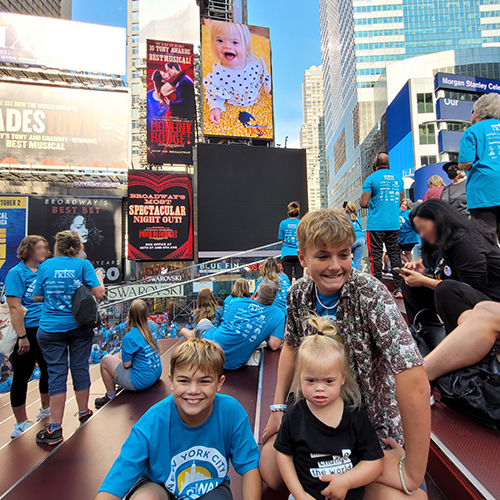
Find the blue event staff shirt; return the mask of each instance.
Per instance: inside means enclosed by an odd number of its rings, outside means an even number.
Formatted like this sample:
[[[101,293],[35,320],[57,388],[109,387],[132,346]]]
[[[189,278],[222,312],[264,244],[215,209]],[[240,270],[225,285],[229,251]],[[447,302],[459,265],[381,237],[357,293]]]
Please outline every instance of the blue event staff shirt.
[[[253,352],[260,344],[271,336],[283,339],[285,320],[285,315],[279,308],[273,305],[263,305],[249,298],[244,297],[234,299],[228,311],[224,321],[219,328],[205,332],[204,337],[217,343],[222,347],[226,358],[225,368],[229,370],[238,369],[248,361]]]
[[[500,206],[500,121],[496,119],[488,119],[475,123],[463,133],[460,144],[459,163],[467,163],[472,162],[472,166],[467,175],[466,186],[467,208],[470,209]]]
[[[90,364],[99,364],[101,360],[104,356],[108,354],[107,350],[102,352],[98,349],[92,351],[90,357],[90,361],[89,359]]]
[[[42,314],[39,326],[46,333],[63,333],[78,328],[72,313],[72,299],[76,291],[82,284],[83,277],[83,285],[93,287],[101,286],[91,262],[74,257],[54,257],[39,265],[37,273],[37,278],[33,296],[44,296]]]
[[[280,288],[273,303],[273,305],[277,306],[286,316],[287,312],[286,310],[287,296],[288,291],[291,286],[291,284],[287,275],[283,273],[279,273],[279,284]],[[261,276],[256,283],[255,290],[257,290],[262,280]]]
[[[121,349],[122,349],[121,357],[123,362],[127,362],[132,361],[131,372],[131,382],[137,390],[142,390],[147,388],[154,384],[161,376],[162,370],[160,351],[155,351],[145,339],[138,328],[134,327],[123,337]],[[149,324],[154,338],[157,343],[157,335],[155,327],[150,322]]]
[[[367,222],[367,231],[390,231],[399,230],[400,197],[404,190],[404,186],[402,178],[397,174],[387,169],[380,169],[369,176],[364,182],[362,193],[371,193]]]
[[[26,328],[38,327],[42,311],[43,304],[34,302],[33,298],[37,275],[22,261],[10,270],[6,276],[5,285],[5,295],[8,296],[20,298],[23,306],[27,308],[27,312],[24,319],[24,324]]]
[[[222,319],[224,322],[227,311],[229,308],[234,299],[235,298],[231,295],[230,295],[224,300],[223,307]]]
[[[411,210],[407,210],[400,213],[399,219],[400,223],[399,243],[403,245],[410,244],[416,244],[420,243],[420,239],[418,235],[414,230],[411,223],[410,218]]]
[[[300,222],[300,218],[289,218],[282,221],[279,226],[278,239],[283,241],[281,257],[282,258],[286,256],[297,256],[298,244],[297,235],[296,237],[297,227]]]
[[[316,288],[319,299],[319,302],[316,298],[316,311],[319,316],[327,318],[335,322],[337,318],[337,314],[340,292],[330,295],[324,295]]]
[[[146,476],[153,482],[164,485],[177,500],[195,500],[221,485],[224,480],[229,481],[229,463],[230,459],[237,473],[244,476],[248,471],[258,468],[259,452],[251,430],[249,421],[245,411],[238,401],[229,396],[216,394],[212,413],[202,425],[195,427],[186,426],[179,415],[172,395],[168,397],[148,410],[133,427],[129,436],[122,447],[121,452],[105,479],[99,491],[105,492],[123,498],[136,481],[142,476]]]

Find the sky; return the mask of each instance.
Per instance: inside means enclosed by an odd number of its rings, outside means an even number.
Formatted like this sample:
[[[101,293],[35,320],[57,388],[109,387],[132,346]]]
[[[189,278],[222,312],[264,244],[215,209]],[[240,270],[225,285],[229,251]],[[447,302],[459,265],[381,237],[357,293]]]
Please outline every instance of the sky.
[[[306,0],[247,0],[248,8],[248,24],[269,27],[271,31],[274,109],[275,119],[275,139],[277,144],[284,145],[285,137],[288,136],[288,147],[299,147],[300,128],[302,123],[302,93],[301,86],[305,69],[313,65],[321,65],[320,29],[319,22],[319,1]],[[127,0],[73,0],[73,20],[126,27],[127,19]],[[308,4],[308,8],[304,8],[304,4]]]

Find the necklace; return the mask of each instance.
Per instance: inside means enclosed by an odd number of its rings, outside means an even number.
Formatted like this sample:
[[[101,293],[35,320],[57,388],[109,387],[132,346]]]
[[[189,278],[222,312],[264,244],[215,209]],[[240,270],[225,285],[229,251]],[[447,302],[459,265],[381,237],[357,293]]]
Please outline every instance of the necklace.
[[[336,308],[337,307],[340,300],[340,296],[336,303],[332,306],[328,307],[323,304],[320,299],[317,287],[315,287],[316,297],[318,302],[324,309],[328,310],[332,310]]]

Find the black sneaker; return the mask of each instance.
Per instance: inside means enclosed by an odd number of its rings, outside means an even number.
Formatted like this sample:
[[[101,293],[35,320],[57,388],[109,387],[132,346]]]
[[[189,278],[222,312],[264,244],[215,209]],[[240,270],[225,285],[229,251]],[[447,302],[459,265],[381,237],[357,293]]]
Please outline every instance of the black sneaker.
[[[62,428],[60,427],[52,432],[50,432],[50,424],[47,424],[43,430],[38,432],[36,436],[36,440],[38,443],[45,444],[52,446],[56,445],[62,442],[63,440]]]
[[[80,415],[78,412],[78,417],[81,425],[88,421],[93,414],[93,411],[89,409],[86,411],[88,412],[83,415]]]
[[[104,396],[100,398],[96,398],[94,403],[96,408],[99,409],[105,405],[110,401],[111,401],[111,398],[108,397],[106,393]]]

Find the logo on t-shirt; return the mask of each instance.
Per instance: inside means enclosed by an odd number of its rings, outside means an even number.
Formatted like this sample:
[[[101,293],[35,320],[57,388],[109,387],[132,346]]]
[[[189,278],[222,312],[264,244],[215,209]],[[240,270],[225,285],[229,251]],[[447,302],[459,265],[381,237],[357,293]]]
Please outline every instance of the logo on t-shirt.
[[[350,458],[351,454],[351,449],[342,449],[342,456],[336,455],[328,455],[311,453],[311,458],[314,459],[324,458],[327,460],[321,460],[317,462],[318,467],[309,469],[312,477],[319,478],[326,475],[335,474],[343,474],[354,467]]]
[[[57,278],[75,278],[75,270],[71,269],[65,269],[61,270],[55,270],[54,273],[54,277]]]

